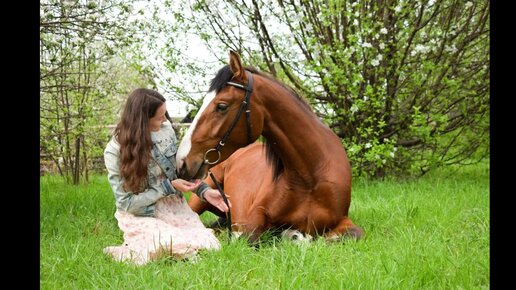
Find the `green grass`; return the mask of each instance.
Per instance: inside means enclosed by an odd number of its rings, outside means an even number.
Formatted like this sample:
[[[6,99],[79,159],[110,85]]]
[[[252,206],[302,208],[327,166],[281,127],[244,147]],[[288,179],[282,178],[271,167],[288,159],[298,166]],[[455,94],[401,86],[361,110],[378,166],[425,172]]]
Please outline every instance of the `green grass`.
[[[303,246],[269,237],[259,250],[252,249],[242,239],[227,243],[227,232],[223,231],[218,235],[223,246],[220,251],[202,252],[197,263],[170,260],[166,258],[140,267],[113,261],[102,253],[103,247],[122,243],[123,238],[114,218],[114,198],[105,176],[94,176],[88,185],[75,186],[65,185],[59,176],[45,176],[41,177],[40,252],[40,289],[486,289],[490,288],[489,239],[489,165],[485,163],[469,167],[440,169],[416,180],[395,180],[371,181],[356,178],[353,182],[353,197],[350,212],[353,221],[365,229],[366,235],[361,241],[328,242],[319,239]],[[215,220],[212,214],[202,214],[201,219],[206,223]]]

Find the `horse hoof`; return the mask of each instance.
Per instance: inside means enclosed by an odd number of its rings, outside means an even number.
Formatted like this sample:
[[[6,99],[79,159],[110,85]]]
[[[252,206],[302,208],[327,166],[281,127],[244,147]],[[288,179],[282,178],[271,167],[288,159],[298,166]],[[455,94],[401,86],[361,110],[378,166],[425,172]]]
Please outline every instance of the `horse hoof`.
[[[325,236],[326,241],[333,242],[343,242],[349,239],[359,240],[364,236],[364,232],[362,228],[358,226],[354,225],[352,227],[348,228],[347,228],[345,232],[339,234],[335,233],[331,233],[331,234]]]
[[[356,239],[354,240],[359,240],[364,236],[364,232],[362,228],[358,226],[354,226],[350,228],[345,232],[344,237],[351,238]]]
[[[293,230],[289,229],[287,230],[286,230],[281,233],[281,237],[284,239],[290,240],[297,243],[302,242],[308,242],[312,240],[312,236],[308,234],[306,234],[306,235],[301,232],[297,230]]]
[[[232,231],[231,235],[231,239],[234,240],[235,240],[239,239],[242,235],[244,233],[240,232],[236,232]]]

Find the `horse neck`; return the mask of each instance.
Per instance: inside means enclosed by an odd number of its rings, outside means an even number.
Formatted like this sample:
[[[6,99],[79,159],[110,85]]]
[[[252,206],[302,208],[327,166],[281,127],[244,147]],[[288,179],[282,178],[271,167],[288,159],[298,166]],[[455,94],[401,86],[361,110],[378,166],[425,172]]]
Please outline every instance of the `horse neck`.
[[[277,154],[281,157],[285,170],[302,178],[310,179],[320,167],[325,165],[325,160],[329,160],[331,154],[335,154],[335,150],[343,149],[339,139],[327,126],[320,121],[316,115],[299,100],[285,89],[275,85],[259,90],[264,93],[261,96],[265,109],[264,128],[262,134],[275,150]]]

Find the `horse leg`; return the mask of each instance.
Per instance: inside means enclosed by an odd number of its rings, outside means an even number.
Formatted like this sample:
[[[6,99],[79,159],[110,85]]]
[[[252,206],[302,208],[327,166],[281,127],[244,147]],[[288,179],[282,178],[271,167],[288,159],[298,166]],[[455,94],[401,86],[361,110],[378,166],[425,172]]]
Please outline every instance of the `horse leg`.
[[[264,207],[259,206],[252,211],[250,213],[248,221],[243,227],[242,229],[244,233],[248,238],[248,243],[253,246],[257,247],[260,238],[266,228],[267,221],[266,216],[264,212]]]
[[[358,240],[365,234],[362,228],[354,224],[351,219],[346,215],[337,225],[336,227],[329,231],[324,234],[325,238],[330,241],[334,241],[342,237],[351,237]]]
[[[249,215],[248,217],[244,217],[245,221],[239,219],[238,215],[233,217],[232,230],[234,237],[238,238],[241,237],[245,237],[249,245],[257,247],[259,239],[265,229],[265,215],[254,209]]]
[[[202,201],[196,194],[192,194],[189,199],[188,204],[193,211],[200,215],[206,211],[211,211],[216,208],[215,207],[209,203],[207,202]]]

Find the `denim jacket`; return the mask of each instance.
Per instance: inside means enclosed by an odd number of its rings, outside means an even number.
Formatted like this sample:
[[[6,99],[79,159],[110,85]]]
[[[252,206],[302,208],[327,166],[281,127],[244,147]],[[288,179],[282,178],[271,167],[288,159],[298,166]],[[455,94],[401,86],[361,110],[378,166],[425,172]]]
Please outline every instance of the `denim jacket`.
[[[138,216],[154,216],[155,204],[160,198],[173,194],[180,194],[180,192],[173,187],[170,181],[177,178],[175,156],[177,152],[176,137],[170,122],[166,122],[161,125],[159,132],[151,132],[151,137],[153,144],[150,162],[148,166],[148,173],[147,184],[145,190],[137,194],[123,189],[123,182],[120,170],[119,149],[119,145],[113,137],[105,148],[104,153],[105,166],[108,172],[108,180],[113,191],[117,209],[128,212]],[[194,192],[204,200],[203,193],[210,187],[202,181],[201,184]]]

